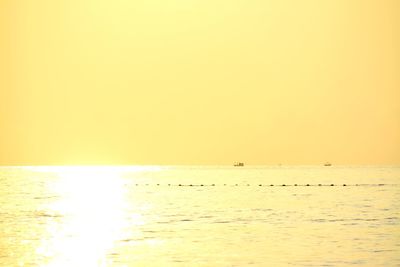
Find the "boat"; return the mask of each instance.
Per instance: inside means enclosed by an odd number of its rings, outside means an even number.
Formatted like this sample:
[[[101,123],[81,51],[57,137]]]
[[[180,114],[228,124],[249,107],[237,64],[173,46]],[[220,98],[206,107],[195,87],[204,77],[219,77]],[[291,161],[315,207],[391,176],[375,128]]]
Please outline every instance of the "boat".
[[[327,162],[323,165],[326,166],[332,166],[332,164],[328,162]]]
[[[236,167],[243,167],[244,165],[244,163],[242,162],[234,162],[233,166]]]

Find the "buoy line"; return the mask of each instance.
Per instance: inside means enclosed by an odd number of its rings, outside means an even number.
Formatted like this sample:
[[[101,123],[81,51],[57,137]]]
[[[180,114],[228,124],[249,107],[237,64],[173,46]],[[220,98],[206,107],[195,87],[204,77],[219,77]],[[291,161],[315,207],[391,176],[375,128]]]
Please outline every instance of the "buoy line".
[[[253,187],[309,187],[339,187],[339,186],[343,187],[350,186],[354,187],[369,186],[386,186],[391,185],[393,186],[398,184],[382,184],[384,183],[376,184],[350,184],[342,183],[336,184],[332,183],[324,184],[319,183],[317,184],[284,184],[286,183],[278,184],[262,184],[264,183],[250,184],[249,183],[243,184],[236,183],[234,184],[225,184],[227,183],[221,184],[196,184],[192,183],[186,184],[181,183],[177,184],[173,184],[169,183],[167,184],[155,183],[157,184],[145,183],[141,184],[137,183],[133,186],[154,186],[161,187],[159,186],[177,187]]]

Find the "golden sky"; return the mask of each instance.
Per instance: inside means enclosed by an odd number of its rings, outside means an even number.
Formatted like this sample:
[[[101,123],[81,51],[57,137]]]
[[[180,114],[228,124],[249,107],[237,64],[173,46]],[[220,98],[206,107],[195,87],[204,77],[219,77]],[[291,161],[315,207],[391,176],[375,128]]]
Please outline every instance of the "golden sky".
[[[249,164],[320,164],[327,161],[337,164],[400,164],[400,1],[394,0],[292,0],[112,0],[0,0],[0,165],[43,164],[230,164],[234,161],[243,161]]]

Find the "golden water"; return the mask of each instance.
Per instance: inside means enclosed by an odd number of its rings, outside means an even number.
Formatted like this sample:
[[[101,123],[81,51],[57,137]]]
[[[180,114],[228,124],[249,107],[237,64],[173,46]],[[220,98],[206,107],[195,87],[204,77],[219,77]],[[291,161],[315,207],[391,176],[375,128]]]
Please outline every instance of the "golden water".
[[[393,167],[261,167],[131,167],[0,167],[0,266],[164,266],[400,266],[400,169]]]

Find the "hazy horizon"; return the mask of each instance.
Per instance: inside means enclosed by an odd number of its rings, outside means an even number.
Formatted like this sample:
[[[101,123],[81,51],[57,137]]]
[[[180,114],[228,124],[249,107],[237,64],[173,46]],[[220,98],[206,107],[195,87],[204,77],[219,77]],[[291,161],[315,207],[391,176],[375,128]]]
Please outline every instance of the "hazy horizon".
[[[289,168],[306,167],[322,167],[327,169],[332,168],[374,168],[378,167],[387,168],[400,168],[400,164],[333,164],[329,166],[324,166],[324,162],[320,164],[246,164],[241,167],[237,167],[232,164],[57,164],[43,164],[29,165],[25,164],[13,165],[0,165],[0,167],[14,167],[18,168],[20,167],[25,168],[47,167],[51,168],[55,167],[68,168],[81,168],[92,168],[90,167],[99,168],[109,168],[140,167],[161,167],[159,168],[168,167],[183,167],[181,168],[190,167],[234,167],[235,169],[248,168],[264,168],[273,167],[271,168],[280,167],[284,168],[289,167]]]

